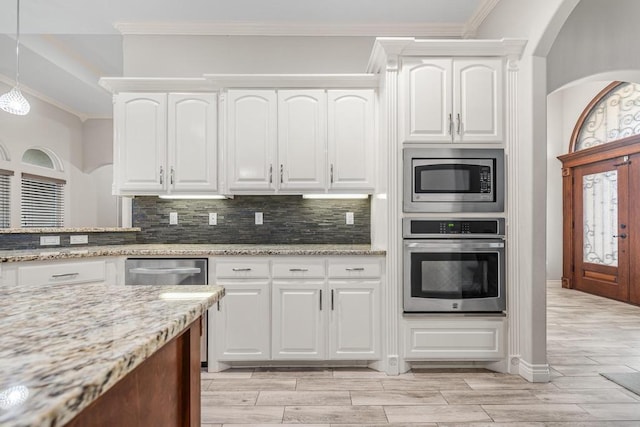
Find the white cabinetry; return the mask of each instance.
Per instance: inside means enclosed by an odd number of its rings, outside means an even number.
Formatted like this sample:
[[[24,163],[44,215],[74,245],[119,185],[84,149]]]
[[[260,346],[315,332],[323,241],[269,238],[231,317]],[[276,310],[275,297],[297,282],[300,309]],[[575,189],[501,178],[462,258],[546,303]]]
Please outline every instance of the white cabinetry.
[[[401,108],[400,139],[404,142],[419,142],[500,143],[503,139],[503,58],[404,58],[402,64],[403,83]]]
[[[374,187],[374,157],[375,149],[374,94],[373,90],[328,90],[328,150],[329,174],[330,178],[329,189],[334,190],[372,191]]]
[[[177,193],[208,193],[217,191],[217,95],[213,94],[119,93],[115,98],[114,114],[115,140],[114,165],[114,194],[133,195]]]
[[[227,96],[227,180],[230,193],[271,193],[275,192],[290,193],[338,191],[352,191],[371,192],[373,188],[373,154],[375,126],[374,117],[374,98],[372,90],[229,90]]]
[[[213,353],[215,358],[220,361],[235,360],[268,360],[270,356],[270,302],[269,269],[268,262],[261,260],[246,260],[229,259],[217,261],[215,265],[215,284],[225,286],[225,297],[211,311],[215,334],[213,346]]]
[[[57,284],[76,284],[80,286],[90,284],[118,285],[120,281],[118,275],[118,262],[116,258],[109,258],[101,257],[95,258],[35,261],[12,263],[2,266],[2,273],[0,277],[0,284],[10,286],[43,286]]]

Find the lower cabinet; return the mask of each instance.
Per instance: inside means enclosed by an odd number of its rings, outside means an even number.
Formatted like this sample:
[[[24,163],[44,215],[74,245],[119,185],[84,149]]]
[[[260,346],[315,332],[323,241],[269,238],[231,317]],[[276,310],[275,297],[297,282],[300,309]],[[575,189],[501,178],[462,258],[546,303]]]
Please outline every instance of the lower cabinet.
[[[244,361],[367,360],[380,359],[381,328],[380,303],[382,259],[367,257],[349,257],[331,258],[308,256],[304,257],[274,257],[270,259],[269,281],[252,276],[265,275],[264,260],[254,263],[241,258],[224,259],[221,266],[216,265],[216,284],[226,287],[226,294],[211,319],[216,334],[214,356],[220,362]]]

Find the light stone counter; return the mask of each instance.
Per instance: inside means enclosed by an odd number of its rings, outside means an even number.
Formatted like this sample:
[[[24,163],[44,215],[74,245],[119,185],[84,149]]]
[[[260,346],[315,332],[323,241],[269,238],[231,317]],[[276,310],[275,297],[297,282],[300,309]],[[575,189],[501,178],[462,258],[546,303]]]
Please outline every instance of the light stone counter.
[[[93,257],[100,256],[196,256],[204,257],[211,256],[246,255],[254,256],[269,255],[285,255],[289,256],[306,255],[318,255],[322,256],[339,255],[386,255],[386,250],[372,250],[370,245],[332,245],[328,244],[272,245],[258,245],[208,244],[195,245],[181,244],[150,244],[148,245],[129,245],[95,246],[72,248],[20,250],[14,251],[0,251],[0,262],[11,262]]]
[[[224,295],[224,288],[217,286],[175,286],[50,285],[14,288],[0,287],[0,426],[4,427],[64,425],[91,403],[165,344],[182,332],[208,308]],[[177,296],[177,292],[190,294]]]

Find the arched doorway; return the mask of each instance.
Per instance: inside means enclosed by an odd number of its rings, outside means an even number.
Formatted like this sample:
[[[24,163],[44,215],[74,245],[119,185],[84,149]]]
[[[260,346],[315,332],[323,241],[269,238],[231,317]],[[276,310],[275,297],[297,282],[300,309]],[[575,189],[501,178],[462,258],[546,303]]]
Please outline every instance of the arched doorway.
[[[640,189],[640,84],[615,82],[609,85],[592,100],[578,120],[571,139],[569,153],[558,157],[562,162],[563,190],[563,287],[575,289],[602,296],[640,305],[640,267],[633,262],[640,254],[640,237],[635,232],[634,225],[640,223],[640,198],[634,197]]]

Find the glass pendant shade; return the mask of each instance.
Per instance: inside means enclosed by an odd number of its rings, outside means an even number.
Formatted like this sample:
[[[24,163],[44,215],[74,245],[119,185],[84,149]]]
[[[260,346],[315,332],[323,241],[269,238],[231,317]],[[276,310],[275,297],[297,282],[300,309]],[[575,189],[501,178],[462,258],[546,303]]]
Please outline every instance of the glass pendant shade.
[[[16,86],[8,92],[0,96],[0,109],[12,114],[19,115],[25,115],[29,113],[30,109],[30,105],[24,97],[18,87]]]
[[[16,38],[16,86],[14,87],[8,92],[0,96],[0,109],[12,114],[19,115],[25,115],[29,113],[30,109],[30,105],[21,92],[19,88],[19,50],[20,42],[19,44],[20,26],[20,0],[16,0],[17,4],[17,15]]]

